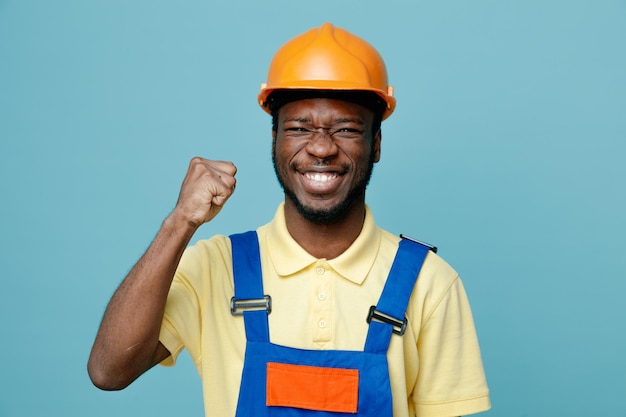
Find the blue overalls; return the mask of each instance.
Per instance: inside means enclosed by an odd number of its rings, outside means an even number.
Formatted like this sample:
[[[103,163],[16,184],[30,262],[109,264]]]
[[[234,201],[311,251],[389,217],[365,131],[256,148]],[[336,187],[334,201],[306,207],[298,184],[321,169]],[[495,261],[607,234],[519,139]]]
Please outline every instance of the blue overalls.
[[[231,301],[231,312],[236,315],[243,314],[247,342],[236,417],[337,417],[348,416],[371,417],[392,417],[392,399],[386,354],[393,333],[403,335],[407,322],[404,316],[414,284],[429,249],[437,248],[402,238],[387,280],[377,305],[371,307],[367,318],[369,329],[363,351],[319,350],[306,350],[282,346],[270,343],[268,320],[267,316],[271,310],[271,298],[263,293],[261,266],[258,241],[255,231],[231,236],[235,295]]]

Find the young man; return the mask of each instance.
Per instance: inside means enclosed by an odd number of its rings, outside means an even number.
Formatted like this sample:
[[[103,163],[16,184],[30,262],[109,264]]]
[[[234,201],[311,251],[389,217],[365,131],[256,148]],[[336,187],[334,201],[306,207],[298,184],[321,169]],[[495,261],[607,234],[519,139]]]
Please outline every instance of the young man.
[[[467,298],[457,274],[426,245],[399,238],[377,227],[364,199],[373,166],[380,159],[382,121],[394,111],[395,102],[382,59],[371,45],[346,31],[326,23],[291,40],[276,53],[258,99],[262,108],[272,115],[272,153],[275,170],[286,197],[272,222],[252,232],[229,236],[216,236],[186,248],[198,227],[214,218],[234,191],[236,168],[231,162],[192,159],[175,208],[165,220],[152,244],[122,283],[108,305],[89,360],[89,374],[96,386],[109,390],[122,389],[155,364],[173,364],[182,349],[187,348],[201,376],[207,416],[434,416],[454,416],[487,410],[490,404],[477,340]]]

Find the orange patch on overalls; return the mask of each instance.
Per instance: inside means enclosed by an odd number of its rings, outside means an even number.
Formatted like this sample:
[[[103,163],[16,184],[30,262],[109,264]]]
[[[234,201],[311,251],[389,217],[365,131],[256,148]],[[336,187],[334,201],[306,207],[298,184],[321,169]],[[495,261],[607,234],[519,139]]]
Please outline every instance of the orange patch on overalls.
[[[356,413],[358,406],[358,393],[359,371],[355,369],[332,368],[285,364],[270,362],[267,365],[266,405],[271,406],[280,406],[322,411]]]

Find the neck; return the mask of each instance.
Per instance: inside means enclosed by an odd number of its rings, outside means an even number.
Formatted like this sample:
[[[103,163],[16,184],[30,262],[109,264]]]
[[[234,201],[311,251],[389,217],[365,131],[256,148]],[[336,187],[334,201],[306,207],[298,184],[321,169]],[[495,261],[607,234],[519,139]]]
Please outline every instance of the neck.
[[[331,224],[320,224],[312,222],[304,218],[287,198],[285,204],[285,217],[287,229],[296,242],[310,254],[317,258],[333,259],[339,256],[349,248],[359,235],[363,227],[365,216],[365,206],[364,202],[356,203],[353,206],[342,219]]]

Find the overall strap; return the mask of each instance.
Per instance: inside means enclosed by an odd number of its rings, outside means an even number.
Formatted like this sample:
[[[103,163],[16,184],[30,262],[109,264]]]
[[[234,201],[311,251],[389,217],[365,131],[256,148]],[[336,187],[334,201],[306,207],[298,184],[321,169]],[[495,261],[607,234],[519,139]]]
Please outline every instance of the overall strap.
[[[250,341],[269,342],[269,329],[267,317],[271,310],[271,298],[264,295],[258,238],[255,230],[243,233],[231,235],[234,288],[234,296],[231,300],[231,312],[234,316],[243,314],[247,340]]]
[[[409,300],[418,275],[428,252],[432,247],[403,237],[400,243],[388,277],[377,305],[371,307],[368,317],[369,329],[365,345],[365,352],[376,353],[383,353],[387,351],[390,343],[392,333],[403,334],[407,323],[405,315]]]

